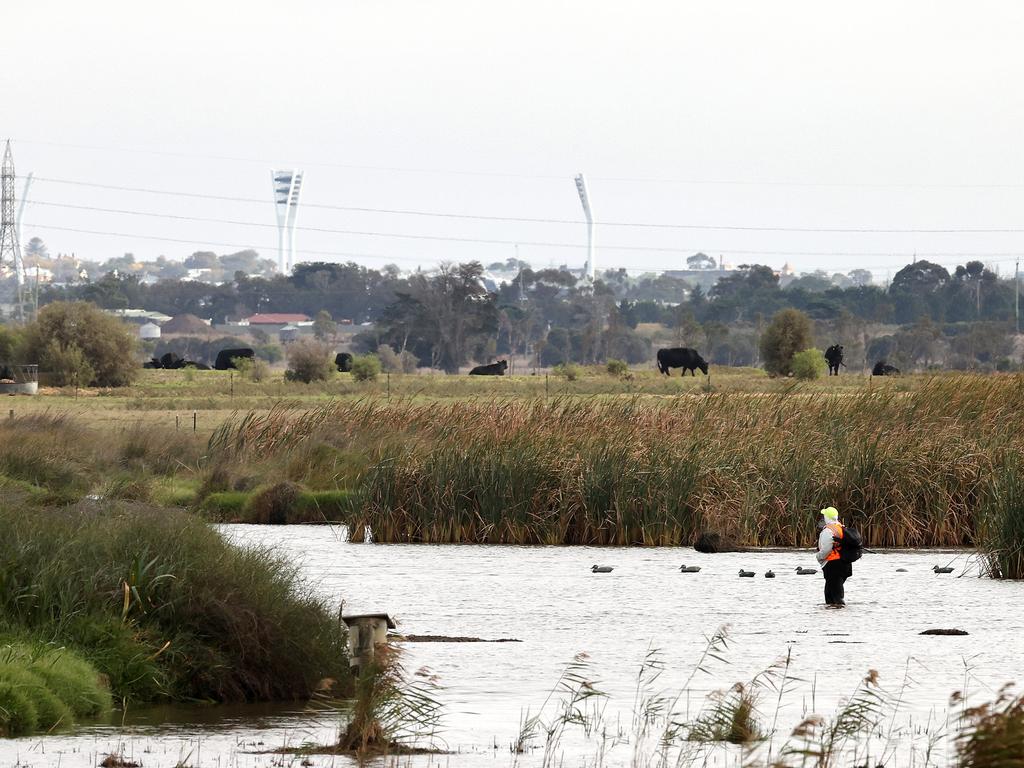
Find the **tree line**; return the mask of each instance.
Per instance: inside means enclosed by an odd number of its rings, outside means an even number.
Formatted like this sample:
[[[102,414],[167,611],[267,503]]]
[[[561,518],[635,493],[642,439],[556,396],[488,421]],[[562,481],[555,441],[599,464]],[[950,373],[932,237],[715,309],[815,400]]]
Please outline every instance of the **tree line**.
[[[516,278],[487,289],[481,263],[443,264],[438,270],[402,275],[395,266],[377,270],[352,263],[310,263],[298,265],[291,276],[252,277],[241,270],[221,285],[170,279],[148,284],[133,275],[110,273],[87,284],[46,288],[40,301],[85,300],[106,308],[139,307],[168,314],[191,313],[221,323],[260,312],[294,312],[373,325],[355,337],[356,352],[376,352],[381,345],[415,357],[421,365],[452,372],[472,361],[484,362],[501,355],[527,355],[535,364],[592,363],[614,358],[636,364],[651,361],[655,346],[697,346],[712,364],[761,365],[759,341],[771,319],[783,309],[799,310],[811,320],[819,346],[843,342],[849,357],[861,365],[873,359],[890,358],[908,368],[944,364],[960,367],[1003,367],[1011,356],[1016,286],[973,260],[951,271],[929,261],[917,261],[899,270],[887,287],[872,285],[852,271],[847,285],[798,278],[784,288],[776,271],[764,265],[743,265],[723,277],[707,292],[669,274],[630,277],[624,270],[608,270],[590,285],[565,268],[536,270],[519,262]]]

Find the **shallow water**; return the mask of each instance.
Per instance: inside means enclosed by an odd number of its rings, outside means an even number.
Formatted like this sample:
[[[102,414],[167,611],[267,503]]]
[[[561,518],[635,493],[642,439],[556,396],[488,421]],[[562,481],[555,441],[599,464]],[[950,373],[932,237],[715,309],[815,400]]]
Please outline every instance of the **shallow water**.
[[[779,727],[787,732],[806,711],[830,715],[841,698],[850,695],[870,668],[878,671],[883,687],[896,693],[908,675],[913,681],[901,698],[900,718],[936,733],[945,719],[949,694],[965,686],[978,696],[1016,679],[1021,668],[1024,584],[979,579],[967,553],[897,552],[864,555],[847,587],[847,609],[830,611],[822,606],[822,576],[796,576],[797,565],[814,565],[812,554],[789,551],[701,555],[688,549],[441,546],[348,544],[337,529],[321,526],[222,526],[224,534],[243,545],[274,545],[296,559],[316,590],[335,604],[344,596],[346,613],[388,611],[408,634],[520,639],[520,643],[408,643],[404,662],[410,670],[425,666],[440,677],[445,713],[444,741],[455,754],[402,761],[456,766],[507,765],[523,712],[540,708],[568,662],[579,652],[588,653],[588,673],[610,697],[603,717],[608,724],[629,723],[639,668],[650,648],[658,649],[667,667],[658,685],[676,691],[695,670],[709,634],[728,624],[728,651],[695,676],[681,707],[696,712],[706,693],[749,679],[791,651],[791,675],[799,679],[784,696]],[[125,725],[93,725],[71,734],[0,742],[0,764],[90,766],[121,743],[146,767],[176,764],[230,766],[270,765],[279,759],[251,753],[277,745],[332,740],[339,716],[273,708],[260,711],[216,710],[138,714]],[[566,764],[594,764],[593,750],[569,738],[564,747]],[[966,637],[920,637],[922,629],[954,627],[969,631]],[[958,570],[952,575],[934,575],[931,566],[953,561]],[[770,722],[776,708],[775,694],[763,698],[761,707]],[[347,758],[313,757],[313,765],[346,764]],[[616,566],[611,574],[590,573],[593,562]],[[699,574],[679,574],[683,562],[703,566]],[[629,762],[629,752],[613,753],[605,764]],[[738,578],[740,567],[757,571],[756,578]],[[762,578],[770,567],[778,578]],[[522,763],[541,759],[528,753]]]

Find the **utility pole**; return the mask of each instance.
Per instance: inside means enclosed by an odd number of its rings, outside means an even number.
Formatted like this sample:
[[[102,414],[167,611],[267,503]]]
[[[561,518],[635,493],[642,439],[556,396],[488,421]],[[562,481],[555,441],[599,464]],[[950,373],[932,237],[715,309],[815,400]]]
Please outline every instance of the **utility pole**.
[[[23,268],[15,205],[15,170],[11,151],[10,140],[7,140],[0,173],[0,235],[0,268],[7,264],[15,270],[17,281],[18,320],[23,322],[23,289],[22,282]]]
[[[1015,264],[1015,318],[1016,334],[1020,335],[1020,310],[1019,301],[1020,303],[1019,272],[1019,258]]]

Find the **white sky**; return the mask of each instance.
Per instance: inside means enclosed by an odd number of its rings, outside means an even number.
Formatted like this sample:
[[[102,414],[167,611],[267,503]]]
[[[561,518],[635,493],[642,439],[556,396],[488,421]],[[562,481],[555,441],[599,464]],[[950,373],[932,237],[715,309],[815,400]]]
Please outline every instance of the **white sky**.
[[[799,270],[871,268],[881,277],[905,264],[913,251],[948,265],[967,260],[950,254],[971,253],[1009,273],[1024,244],[1024,49],[1024,2],[908,0],[877,2],[520,2],[366,0],[362,2],[105,2],[9,0],[0,17],[0,136],[11,136],[20,175],[265,200],[260,204],[161,196],[37,181],[30,193],[21,240],[41,235],[52,251],[100,260],[130,251],[145,259],[252,245],[269,257],[277,256],[269,168],[296,163],[306,171],[303,203],[581,221],[573,175],[585,171],[599,221],[813,228],[1021,228],[1019,233],[821,233],[637,229],[599,225],[597,267],[673,268],[698,249],[737,263],[794,264]],[[308,227],[521,242],[520,256],[538,266],[584,263],[585,250],[524,243],[585,243],[584,225],[491,222],[304,208],[298,223]],[[514,246],[303,231],[297,248],[340,255],[299,254],[300,260],[355,258],[371,266],[477,259],[486,263],[515,255]],[[45,202],[263,223],[266,227],[145,217],[48,206]],[[628,250],[614,246],[679,249],[684,253]],[[53,226],[123,234],[75,234]]]

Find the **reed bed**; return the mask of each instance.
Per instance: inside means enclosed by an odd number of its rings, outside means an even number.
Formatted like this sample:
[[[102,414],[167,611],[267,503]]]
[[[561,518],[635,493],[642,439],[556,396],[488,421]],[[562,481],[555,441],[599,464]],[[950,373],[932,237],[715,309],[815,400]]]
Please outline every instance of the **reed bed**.
[[[287,405],[225,424],[213,434],[208,447],[209,461],[298,467],[328,449],[367,457],[343,482],[357,497],[351,522],[356,539],[368,527],[378,542],[433,542],[618,545],[688,545],[699,530],[723,531],[750,546],[799,546],[807,543],[817,509],[833,504],[877,546],[924,547],[973,545],[977,539],[979,510],[992,494],[991,477],[1024,450],[1024,438],[1017,427],[1024,404],[1024,378],[1018,377],[941,377],[906,393],[887,389],[839,395],[793,388],[774,394],[720,393],[651,399],[564,398],[424,403],[373,399],[334,401],[303,411]]]

